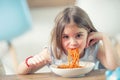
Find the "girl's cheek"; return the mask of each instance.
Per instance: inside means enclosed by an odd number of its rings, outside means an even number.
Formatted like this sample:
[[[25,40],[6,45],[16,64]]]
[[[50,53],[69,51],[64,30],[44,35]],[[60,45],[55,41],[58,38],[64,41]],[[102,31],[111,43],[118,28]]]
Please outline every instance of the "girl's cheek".
[[[85,47],[86,45],[86,40],[81,40],[79,43],[79,44],[81,47]]]
[[[66,41],[65,43],[64,41],[64,47],[66,47],[67,48],[69,44],[70,43]]]
[[[80,45],[85,41],[81,40],[79,41],[79,45]]]
[[[65,49],[65,48],[68,44],[68,42],[67,41],[63,41],[62,44],[63,48]]]

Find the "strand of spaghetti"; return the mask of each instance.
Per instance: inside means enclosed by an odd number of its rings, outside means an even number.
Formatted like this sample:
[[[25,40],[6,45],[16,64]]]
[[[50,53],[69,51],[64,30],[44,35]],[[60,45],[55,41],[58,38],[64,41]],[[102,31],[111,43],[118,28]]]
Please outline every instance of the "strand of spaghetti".
[[[79,60],[80,56],[79,53],[79,49],[77,48],[75,49],[68,49],[68,64],[67,65],[63,64],[64,65],[59,65],[58,68],[80,68],[82,66],[79,66]],[[72,62],[71,60],[72,57]]]

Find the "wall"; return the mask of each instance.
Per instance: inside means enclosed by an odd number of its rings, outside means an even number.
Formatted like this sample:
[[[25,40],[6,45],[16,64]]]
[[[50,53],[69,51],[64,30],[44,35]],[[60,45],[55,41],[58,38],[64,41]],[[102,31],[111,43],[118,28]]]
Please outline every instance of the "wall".
[[[77,0],[76,6],[77,5],[84,9],[88,14],[93,22],[95,26],[98,30],[106,33],[110,35],[114,36],[120,33],[120,26],[119,28],[120,24],[120,14],[119,16],[120,12],[120,0]]]

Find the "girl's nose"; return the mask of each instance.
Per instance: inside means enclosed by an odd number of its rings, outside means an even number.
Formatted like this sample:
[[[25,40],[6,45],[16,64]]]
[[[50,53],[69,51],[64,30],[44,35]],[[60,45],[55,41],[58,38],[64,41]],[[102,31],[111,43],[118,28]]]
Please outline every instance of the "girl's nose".
[[[70,40],[70,44],[73,48],[74,47],[77,45],[77,40],[73,38],[71,38]]]

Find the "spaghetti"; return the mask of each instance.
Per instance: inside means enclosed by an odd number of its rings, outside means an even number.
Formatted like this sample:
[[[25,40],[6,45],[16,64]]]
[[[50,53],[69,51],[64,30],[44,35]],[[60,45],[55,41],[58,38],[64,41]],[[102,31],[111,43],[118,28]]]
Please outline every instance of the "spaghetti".
[[[79,60],[80,56],[79,53],[79,49],[77,48],[73,49],[68,49],[68,64],[63,64],[58,66],[58,68],[81,68],[83,66],[79,66]]]

